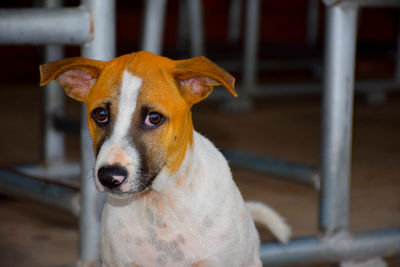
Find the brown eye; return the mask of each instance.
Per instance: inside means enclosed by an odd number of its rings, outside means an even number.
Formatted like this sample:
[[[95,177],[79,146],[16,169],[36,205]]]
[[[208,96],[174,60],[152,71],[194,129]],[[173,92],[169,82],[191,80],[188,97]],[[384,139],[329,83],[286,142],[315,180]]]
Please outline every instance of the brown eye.
[[[107,109],[100,107],[98,108],[97,108],[92,112],[92,116],[97,123],[103,126],[107,124],[109,120],[109,115]]]
[[[163,119],[163,117],[160,113],[154,112],[150,112],[146,117],[145,121],[145,125],[148,126],[152,127],[157,126],[162,123]]]

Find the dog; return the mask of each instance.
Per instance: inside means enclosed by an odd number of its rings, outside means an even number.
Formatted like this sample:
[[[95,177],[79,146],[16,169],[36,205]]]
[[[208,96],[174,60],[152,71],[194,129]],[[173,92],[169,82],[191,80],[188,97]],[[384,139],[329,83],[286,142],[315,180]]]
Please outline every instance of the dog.
[[[107,194],[107,198],[102,215],[101,252],[104,266],[262,266],[259,254],[259,237],[253,220],[266,225],[281,242],[286,243],[291,235],[290,228],[276,212],[264,204],[252,202],[246,204],[233,180],[227,161],[212,143],[193,129],[191,107],[206,98],[215,86],[222,85],[233,95],[237,95],[234,89],[234,77],[203,56],[184,60],[173,60],[147,52],[137,52],[116,58],[109,62],[80,58],[71,58],[40,65],[41,85],[45,85],[54,79],[63,87],[67,95],[76,100],[84,102],[88,108],[88,121],[96,160],[94,168],[94,179],[98,190]]]

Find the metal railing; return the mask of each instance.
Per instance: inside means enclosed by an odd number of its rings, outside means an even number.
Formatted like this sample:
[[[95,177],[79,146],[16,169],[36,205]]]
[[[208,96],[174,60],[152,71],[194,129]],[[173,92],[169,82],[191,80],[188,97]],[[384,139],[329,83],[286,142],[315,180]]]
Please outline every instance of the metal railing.
[[[64,160],[64,145],[63,134],[57,131],[52,123],[55,115],[62,113],[64,93],[53,82],[44,90],[45,98],[45,123],[43,145],[44,166],[22,166],[16,169],[25,174],[25,176],[8,170],[0,171],[1,190],[2,194],[21,195],[69,210],[75,214],[79,213],[80,229],[79,228],[80,244],[79,258],[82,263],[98,262],[100,253],[99,239],[100,231],[100,216],[102,208],[102,198],[93,185],[91,169],[94,158],[86,120],[86,107],[82,105],[81,150],[81,169],[75,164],[67,164]],[[0,44],[25,44],[46,45],[45,52],[45,61],[57,60],[63,57],[62,45],[81,45],[81,53],[83,57],[101,60],[110,60],[115,57],[115,1],[107,0],[83,0],[79,7],[69,8],[59,7],[60,1],[50,1],[45,1],[45,8],[0,9]],[[80,198],[76,187],[57,182],[57,178],[74,176],[80,173]],[[47,179],[35,180],[30,175],[47,177]]]
[[[272,244],[261,244],[261,257],[265,264],[274,266],[291,263],[341,261],[388,256],[400,253],[400,229],[374,231],[365,233],[352,234],[349,230],[350,178],[352,141],[353,113],[354,78],[356,43],[357,17],[359,6],[373,5],[384,6],[385,1],[360,0],[356,1],[325,1],[327,12],[324,79],[322,126],[321,173],[320,210],[319,225],[322,236],[294,239],[288,245]],[[390,6],[395,3],[399,6],[400,1],[386,1],[386,5]]]
[[[292,263],[336,261],[392,255],[400,252],[400,229],[385,230],[354,234],[349,232],[349,195],[354,83],[354,74],[357,14],[360,6],[400,6],[400,1],[384,0],[346,0],[337,1],[325,0],[327,10],[326,45],[323,99],[323,119],[321,160],[322,164],[320,174],[312,167],[294,163],[277,162],[273,159],[263,160],[233,151],[225,151],[228,158],[242,162],[251,159],[253,169],[285,175],[321,188],[320,219],[321,236],[294,239],[287,246],[276,243],[262,243],[260,253],[264,264],[273,266]],[[86,107],[82,106],[81,125],[81,168],[76,164],[67,164],[64,160],[63,135],[55,130],[52,121],[53,116],[62,110],[63,102],[63,92],[58,88],[45,88],[46,110],[45,121],[44,154],[45,166],[19,166],[19,171],[29,175],[55,177],[81,176],[80,188],[80,201],[77,188],[43,180],[36,181],[26,176],[7,171],[0,171],[0,190],[3,194],[24,195],[46,203],[52,202],[57,206],[80,214],[80,259],[82,263],[99,262],[99,248],[100,218],[103,202],[102,198],[93,185],[92,169],[94,158],[87,125]],[[100,60],[111,60],[115,54],[115,2],[108,0],[85,0],[80,7],[72,8],[49,7],[53,1],[48,1],[48,8],[16,9],[0,9],[0,44],[46,44],[46,61],[55,60],[62,57],[61,44],[82,44],[82,56]],[[259,0],[248,0],[247,5],[247,23],[244,74],[246,93],[249,97],[272,94],[256,84],[255,77],[257,58],[257,26],[259,18]],[[162,36],[166,1],[147,0],[144,20],[142,49],[161,54]],[[200,0],[185,0],[192,21],[191,25],[192,56],[204,54],[203,49],[201,18]],[[317,89],[310,85],[304,85],[304,90]],[[232,32],[233,40],[238,33]]]

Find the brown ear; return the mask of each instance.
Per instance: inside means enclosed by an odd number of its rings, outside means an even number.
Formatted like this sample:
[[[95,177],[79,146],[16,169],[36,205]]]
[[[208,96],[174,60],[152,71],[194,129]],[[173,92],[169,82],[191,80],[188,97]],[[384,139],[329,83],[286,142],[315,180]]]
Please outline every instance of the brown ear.
[[[64,89],[67,95],[79,101],[83,101],[87,94],[96,82],[105,65],[105,62],[83,58],[76,57],[74,58],[64,59],[49,63],[40,66],[40,85],[43,86],[55,79]]]
[[[214,86],[223,85],[232,95],[237,96],[234,86],[235,78],[218,66],[206,58],[201,56],[185,60],[180,60],[176,61],[176,67],[173,74],[178,81],[181,93],[187,102],[192,105],[206,98],[213,90]]]

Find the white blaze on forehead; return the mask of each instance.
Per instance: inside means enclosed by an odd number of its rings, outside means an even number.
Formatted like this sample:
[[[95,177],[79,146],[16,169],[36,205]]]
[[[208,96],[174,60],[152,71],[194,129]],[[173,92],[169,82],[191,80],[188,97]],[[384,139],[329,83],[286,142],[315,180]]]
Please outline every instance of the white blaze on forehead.
[[[111,138],[119,139],[125,137],[128,133],[130,129],[131,124],[132,116],[136,107],[138,94],[141,87],[142,81],[139,77],[132,75],[127,71],[125,71],[122,78],[122,83],[120,91],[119,100],[118,112],[116,121]]]
[[[123,74],[119,97],[118,108],[118,112],[116,115],[116,121],[113,127],[111,137],[104,142],[99,152],[96,162],[95,172],[97,177],[98,170],[103,166],[117,164],[124,166],[128,171],[129,175],[128,179],[135,175],[138,171],[140,162],[139,154],[133,145],[128,139],[132,121],[132,117],[136,109],[138,96],[142,83],[142,79],[129,73],[127,70]]]

